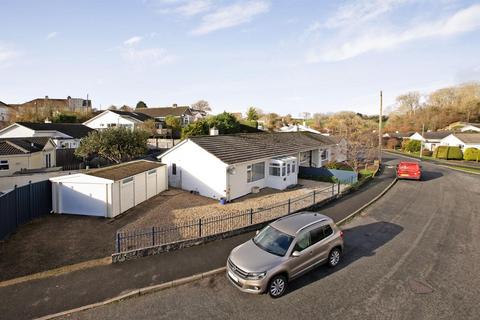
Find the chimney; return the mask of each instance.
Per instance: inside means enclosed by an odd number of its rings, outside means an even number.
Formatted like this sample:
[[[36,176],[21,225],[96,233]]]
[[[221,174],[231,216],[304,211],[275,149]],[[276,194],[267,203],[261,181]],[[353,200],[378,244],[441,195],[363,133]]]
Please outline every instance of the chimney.
[[[216,127],[212,127],[212,129],[211,127],[209,131],[210,135],[211,136],[215,136],[219,135],[219,132],[217,128]]]
[[[172,106],[174,107],[172,108],[176,108],[178,106],[175,102]]]
[[[45,99],[49,99],[48,94],[47,96],[46,94]]]

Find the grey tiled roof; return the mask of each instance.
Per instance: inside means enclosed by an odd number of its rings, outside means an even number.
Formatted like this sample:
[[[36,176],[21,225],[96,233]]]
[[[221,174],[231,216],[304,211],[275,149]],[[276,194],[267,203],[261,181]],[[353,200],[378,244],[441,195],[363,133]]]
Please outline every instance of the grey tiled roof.
[[[150,116],[141,112],[135,111],[131,111],[113,110],[108,110],[122,116],[128,116],[141,121],[145,121],[153,118]]]
[[[424,132],[424,133],[423,137],[428,140],[431,139],[442,139],[451,134],[453,132],[449,131],[437,131],[433,132]]]
[[[44,123],[22,122],[17,122],[18,124],[26,127],[36,131],[58,131],[68,135],[73,138],[82,138],[88,135],[92,131],[96,131],[89,127],[79,123]]]
[[[190,108],[187,106],[178,106],[176,107],[167,107],[149,108],[145,108],[135,109],[136,112],[141,113],[142,113],[151,117],[165,117],[169,115],[174,116],[182,116],[185,114],[191,114]]]
[[[37,152],[42,150],[50,139],[50,137],[26,137],[24,138],[8,138],[0,139],[0,143],[2,144],[2,149],[0,152],[1,155],[20,154],[28,153],[33,152]],[[27,150],[27,152],[22,151],[21,149]]]
[[[469,144],[480,144],[480,133],[454,133],[454,136],[461,140],[463,142]]]
[[[226,164],[232,164],[259,159],[288,155],[297,152],[321,148],[319,147],[336,144],[329,137],[308,132],[293,132],[271,133],[261,132],[263,133],[252,133],[209,136],[194,136],[189,139],[219,159]]]

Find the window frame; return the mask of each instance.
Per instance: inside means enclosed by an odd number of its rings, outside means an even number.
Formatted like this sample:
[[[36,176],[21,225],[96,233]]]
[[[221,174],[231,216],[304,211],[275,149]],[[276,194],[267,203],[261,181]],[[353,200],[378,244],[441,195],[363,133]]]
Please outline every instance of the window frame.
[[[247,183],[252,183],[260,180],[265,179],[265,162],[264,161],[260,162],[254,163],[247,165]],[[255,166],[261,166],[263,170],[262,169],[262,174],[259,174],[261,170],[255,170]]]
[[[10,170],[9,167],[9,160],[7,159],[3,160],[0,160],[0,171],[3,171]]]

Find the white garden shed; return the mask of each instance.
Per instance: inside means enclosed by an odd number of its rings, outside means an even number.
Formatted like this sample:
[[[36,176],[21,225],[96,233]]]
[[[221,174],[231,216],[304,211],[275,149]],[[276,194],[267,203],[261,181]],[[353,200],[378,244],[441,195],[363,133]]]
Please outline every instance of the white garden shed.
[[[54,213],[67,214],[73,214],[106,217],[112,218],[167,189],[168,185],[167,167],[159,162],[140,160],[82,173],[51,178],[52,186],[52,205]]]

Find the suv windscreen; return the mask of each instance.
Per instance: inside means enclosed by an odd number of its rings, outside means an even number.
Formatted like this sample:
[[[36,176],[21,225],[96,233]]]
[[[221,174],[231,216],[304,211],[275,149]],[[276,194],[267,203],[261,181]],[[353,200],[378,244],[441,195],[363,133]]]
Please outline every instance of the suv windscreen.
[[[280,256],[284,256],[293,240],[293,237],[278,230],[270,226],[267,226],[257,235],[253,238],[253,242],[259,247],[264,250],[270,253]]]

